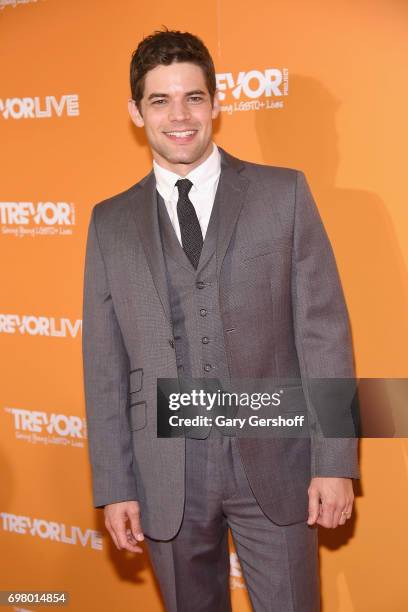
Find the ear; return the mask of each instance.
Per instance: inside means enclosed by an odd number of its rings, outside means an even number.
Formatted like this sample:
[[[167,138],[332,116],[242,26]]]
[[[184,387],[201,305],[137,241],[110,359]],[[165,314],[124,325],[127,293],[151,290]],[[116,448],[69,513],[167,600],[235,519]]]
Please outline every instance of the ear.
[[[220,104],[218,94],[218,88],[215,92],[213,102],[212,115],[212,119],[216,119],[218,116],[221,109],[220,108]]]
[[[138,109],[136,105],[136,103],[133,99],[129,99],[128,102],[128,111],[131,118],[137,127],[144,127],[144,122],[143,118]]]

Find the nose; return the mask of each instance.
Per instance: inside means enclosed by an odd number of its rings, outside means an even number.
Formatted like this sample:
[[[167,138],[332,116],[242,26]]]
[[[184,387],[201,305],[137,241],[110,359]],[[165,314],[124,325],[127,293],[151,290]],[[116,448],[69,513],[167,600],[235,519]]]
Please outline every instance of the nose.
[[[175,122],[182,122],[187,120],[191,117],[190,109],[186,101],[182,100],[173,100],[169,106],[169,120]]]

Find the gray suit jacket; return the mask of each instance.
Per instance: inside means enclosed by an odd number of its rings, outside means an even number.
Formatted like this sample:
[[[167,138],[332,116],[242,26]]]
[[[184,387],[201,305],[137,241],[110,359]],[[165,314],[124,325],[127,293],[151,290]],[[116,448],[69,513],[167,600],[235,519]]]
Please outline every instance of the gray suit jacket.
[[[293,169],[262,165],[239,160],[220,148],[222,163],[220,182],[220,211],[216,252],[220,304],[230,376],[235,378],[300,377],[302,398],[306,404],[312,432],[311,438],[269,439],[239,438],[239,450],[252,489],[264,513],[280,525],[307,520],[307,489],[312,476],[359,477],[356,438],[325,438],[319,429],[309,379],[315,377],[353,377],[354,369],[348,315],[332,249],[303,172]],[[164,263],[158,224],[154,171],[126,191],[93,206],[86,247],[83,311],[83,357],[86,410],[95,507],[126,500],[140,501],[142,526],[146,534],[163,541],[174,536],[182,520],[184,497],[185,439],[157,437],[156,378],[178,378]]]

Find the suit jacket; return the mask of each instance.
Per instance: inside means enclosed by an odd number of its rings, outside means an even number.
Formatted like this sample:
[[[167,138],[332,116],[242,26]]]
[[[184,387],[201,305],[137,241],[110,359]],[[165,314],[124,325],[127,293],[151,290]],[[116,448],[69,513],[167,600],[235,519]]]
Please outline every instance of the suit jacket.
[[[355,376],[348,314],[332,249],[303,171],[241,161],[220,148],[221,160],[219,224],[216,251],[219,300],[230,376],[236,378],[299,377],[302,400],[306,404],[311,431],[309,438],[263,439],[239,438],[239,450],[252,490],[265,514],[278,524],[289,524],[307,520],[308,490],[311,476],[359,477],[356,438],[324,438],[317,416],[317,404],[310,381],[313,377],[343,378]],[[126,500],[139,500],[142,526],[148,536],[164,540],[174,537],[182,521],[184,497],[185,440],[181,438],[157,438],[157,378],[178,378],[172,324],[157,211],[155,175],[153,171],[126,191],[93,206],[86,245],[83,311],[83,357],[85,394],[94,507]]]

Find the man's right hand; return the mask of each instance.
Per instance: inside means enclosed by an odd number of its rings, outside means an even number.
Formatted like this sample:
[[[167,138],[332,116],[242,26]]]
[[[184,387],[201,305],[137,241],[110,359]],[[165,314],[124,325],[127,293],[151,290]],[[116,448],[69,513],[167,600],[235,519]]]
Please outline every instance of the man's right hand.
[[[137,545],[137,541],[142,541],[144,537],[141,527],[140,520],[140,509],[138,501],[125,501],[106,505],[104,506],[105,521],[105,525],[111,536],[114,543],[118,550],[126,549],[132,552],[143,552],[143,549]],[[129,520],[129,526],[126,525]]]

